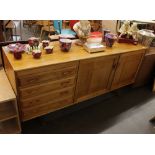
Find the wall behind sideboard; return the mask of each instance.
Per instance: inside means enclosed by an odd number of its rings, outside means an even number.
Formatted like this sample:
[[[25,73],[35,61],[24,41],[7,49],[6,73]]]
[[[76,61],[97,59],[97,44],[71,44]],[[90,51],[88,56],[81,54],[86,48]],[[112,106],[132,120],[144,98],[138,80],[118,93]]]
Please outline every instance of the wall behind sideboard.
[[[116,33],[116,28],[117,20],[102,20],[102,26],[103,28],[107,28],[111,30],[112,33]]]

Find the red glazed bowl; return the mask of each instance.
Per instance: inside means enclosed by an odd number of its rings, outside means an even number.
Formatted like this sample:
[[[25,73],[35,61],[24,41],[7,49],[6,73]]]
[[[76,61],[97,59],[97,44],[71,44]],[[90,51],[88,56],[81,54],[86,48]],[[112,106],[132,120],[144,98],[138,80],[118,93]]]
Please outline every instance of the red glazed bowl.
[[[62,51],[67,52],[70,50],[72,43],[73,42],[69,39],[61,39],[59,40],[60,44],[60,47]]]
[[[39,39],[34,37],[32,37],[28,39],[28,42],[29,46],[33,47],[34,46],[39,46]]]
[[[43,48],[47,47],[48,45],[49,47],[49,41],[47,40],[43,40],[42,43]]]
[[[14,58],[17,59],[21,59],[22,57],[22,52],[17,50],[16,50],[12,53],[14,54]]]
[[[53,53],[53,46],[48,46],[44,48],[46,49],[45,50],[47,54],[49,54]]]
[[[39,59],[40,58],[42,53],[41,54],[41,50],[40,52],[36,52],[35,50],[31,52],[33,53],[32,54],[35,59]]]

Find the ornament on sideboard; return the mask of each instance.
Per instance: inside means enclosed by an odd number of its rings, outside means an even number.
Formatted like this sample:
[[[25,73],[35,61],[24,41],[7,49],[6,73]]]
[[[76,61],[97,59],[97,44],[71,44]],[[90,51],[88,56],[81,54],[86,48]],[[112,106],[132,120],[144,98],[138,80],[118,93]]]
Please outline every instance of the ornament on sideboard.
[[[17,49],[18,50],[14,50],[13,55],[14,53],[14,58],[17,59],[21,59],[22,57],[22,52]]]
[[[54,46],[47,46],[44,48],[46,52],[46,54],[50,54],[54,52],[53,51]]]
[[[82,46],[85,42],[86,44],[86,42],[91,30],[91,26],[89,21],[87,20],[80,20],[80,21],[76,23],[73,27],[74,30],[79,38],[79,39],[76,43],[77,45],[81,45]]]
[[[28,45],[26,45],[26,53],[28,54],[32,54],[32,51],[36,49],[41,49],[41,46],[39,42],[39,38],[33,37],[32,37],[28,39]]]
[[[42,43],[42,47],[44,48],[48,46],[49,46],[50,41],[48,40],[43,40]]]
[[[130,36],[131,35],[134,40],[137,40],[138,39],[138,35],[137,34],[139,30],[137,26],[137,23],[133,23],[130,28],[129,31]]]
[[[135,45],[138,43],[138,34],[137,36],[139,29],[137,27],[137,23],[133,23],[130,27],[130,20],[129,22],[128,20],[124,22],[119,31],[119,35],[118,40],[119,43],[131,43]]]
[[[32,46],[37,46],[35,47],[39,46],[39,38],[33,37],[32,37],[28,39],[28,42],[29,46],[34,47]]]
[[[107,47],[112,47],[114,43],[117,39],[117,35],[112,33],[107,33],[105,36],[105,42]]]
[[[129,33],[130,25],[130,21],[125,21],[121,27],[119,31],[120,35],[119,34],[120,39],[122,37],[127,37],[128,39],[129,36],[128,31]]]
[[[73,42],[69,39],[60,39],[59,41],[60,45],[60,49],[65,52],[68,52],[70,50],[72,43]]]
[[[16,44],[11,44],[7,45],[7,48],[9,51],[10,52],[13,54],[15,59],[22,59],[22,55],[27,49],[26,50],[26,45],[18,43],[14,43]]]
[[[150,47],[152,43],[152,42],[155,38],[155,33],[154,35],[153,30],[145,29],[141,29],[143,30],[139,30],[138,33],[138,39],[139,43],[140,43],[145,46],[148,47]]]

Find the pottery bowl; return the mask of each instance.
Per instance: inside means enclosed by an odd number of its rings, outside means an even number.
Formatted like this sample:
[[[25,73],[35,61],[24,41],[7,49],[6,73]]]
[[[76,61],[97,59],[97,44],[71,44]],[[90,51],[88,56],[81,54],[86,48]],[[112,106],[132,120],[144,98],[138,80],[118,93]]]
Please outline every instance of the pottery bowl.
[[[59,40],[60,44],[60,47],[62,51],[67,52],[70,50],[72,43],[73,42],[69,39],[61,39]]]

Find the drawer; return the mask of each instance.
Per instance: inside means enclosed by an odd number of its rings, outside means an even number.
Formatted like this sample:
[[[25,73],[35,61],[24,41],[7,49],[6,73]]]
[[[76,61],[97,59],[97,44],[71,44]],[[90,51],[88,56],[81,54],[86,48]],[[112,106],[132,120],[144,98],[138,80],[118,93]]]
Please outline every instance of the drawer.
[[[40,106],[38,107],[33,108],[25,110],[23,110],[21,116],[22,114],[22,120],[25,121],[39,116],[50,113],[51,112],[58,110],[71,105],[73,104],[73,98],[71,97],[69,98],[65,98],[61,100],[49,103],[50,104]]]
[[[61,69],[72,67],[76,68],[78,66],[78,62],[76,61],[74,62],[70,62],[64,63],[53,65],[52,65],[41,67],[31,69],[25,70],[20,71],[16,72],[16,75],[20,78],[22,78],[26,76],[32,76],[36,74],[44,74],[44,72],[49,72],[53,71],[54,72],[58,70],[63,70]]]
[[[49,103],[50,102],[60,100],[61,98],[68,97],[73,97],[74,93],[74,87],[69,87],[71,88],[67,88],[56,91],[51,93],[46,94],[42,94],[44,95],[38,93],[39,96],[31,98],[24,100],[21,99],[20,102],[22,110],[23,109],[25,109],[39,106],[40,105],[44,105]]]
[[[70,77],[76,76],[76,71],[77,71],[76,67],[71,67],[67,68],[64,68],[60,70],[51,71],[47,72],[43,72],[36,74],[23,77],[18,77],[18,85],[21,87],[25,87],[34,85],[39,84],[41,84],[45,82],[50,82],[52,81],[64,79]]]
[[[70,77],[72,78],[68,78],[66,79],[60,80],[53,82],[48,82],[44,84],[36,85],[38,86],[33,86],[25,88],[22,88],[19,90],[20,94],[20,98],[25,99],[34,97],[38,95],[39,94],[43,94],[58,90],[59,90],[69,87],[74,86],[75,81],[75,77]]]

